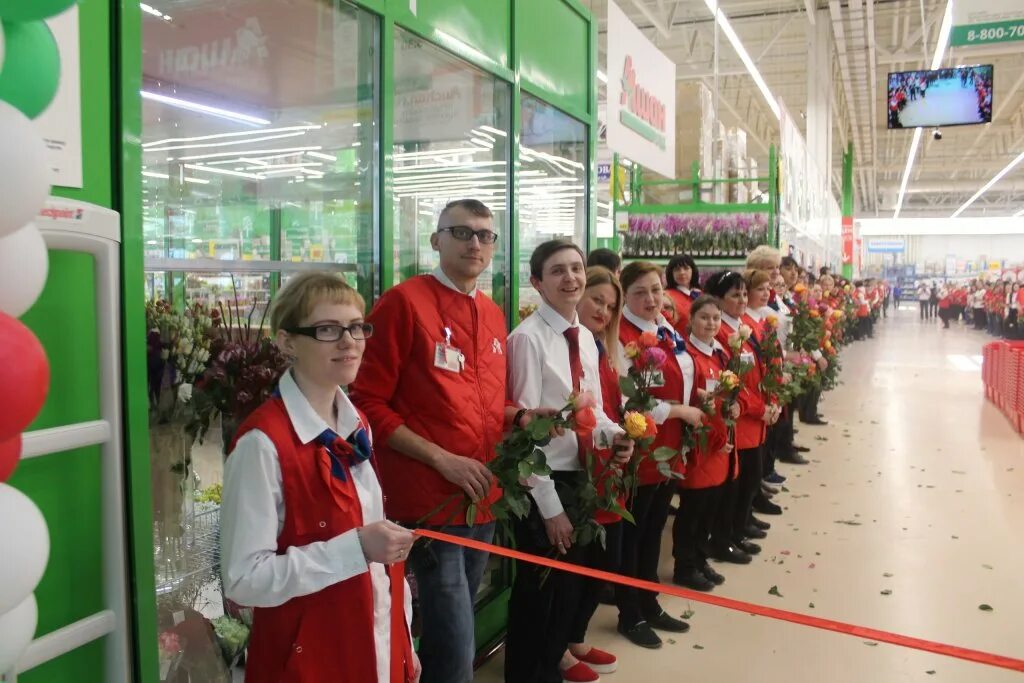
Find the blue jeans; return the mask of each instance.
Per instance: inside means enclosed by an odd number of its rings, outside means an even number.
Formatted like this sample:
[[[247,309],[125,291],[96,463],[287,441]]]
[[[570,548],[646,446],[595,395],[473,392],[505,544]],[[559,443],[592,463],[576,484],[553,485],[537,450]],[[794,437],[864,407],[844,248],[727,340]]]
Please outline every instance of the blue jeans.
[[[414,565],[422,626],[419,653],[423,671],[420,683],[471,683],[474,677],[473,666],[475,655],[475,625],[474,602],[489,556],[485,553],[434,540],[429,547],[437,561]],[[495,533],[495,522],[472,526],[448,526],[438,530],[452,535],[490,543]]]

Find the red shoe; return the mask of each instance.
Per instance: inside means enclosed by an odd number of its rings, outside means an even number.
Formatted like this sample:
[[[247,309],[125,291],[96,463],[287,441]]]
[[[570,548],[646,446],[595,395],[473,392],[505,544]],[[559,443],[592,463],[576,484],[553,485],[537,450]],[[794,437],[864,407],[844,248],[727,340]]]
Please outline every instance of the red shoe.
[[[617,658],[613,655],[607,652],[600,650],[593,646],[585,655],[575,657],[580,661],[584,663],[592,670],[600,674],[614,673],[617,669]]]
[[[561,670],[563,683],[597,683],[601,680],[597,673],[582,661],[578,661],[575,665],[568,669]]]

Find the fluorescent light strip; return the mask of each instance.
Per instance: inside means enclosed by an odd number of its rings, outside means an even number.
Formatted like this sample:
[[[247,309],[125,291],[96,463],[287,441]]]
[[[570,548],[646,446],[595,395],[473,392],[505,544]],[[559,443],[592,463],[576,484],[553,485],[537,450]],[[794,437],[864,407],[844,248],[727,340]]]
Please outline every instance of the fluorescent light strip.
[[[187,149],[209,148],[240,145],[248,144],[270,140],[301,136],[306,134],[305,130],[296,132],[284,133],[273,135],[268,135],[255,138],[222,142],[189,144],[167,146],[163,147],[147,148],[143,151],[149,152],[168,151]]]
[[[718,0],[705,0],[706,5],[715,17],[718,24],[738,55],[777,119],[781,119],[781,112],[778,102],[769,89],[756,66],[732,27],[726,15],[718,6]]]
[[[183,180],[188,183],[201,184],[210,184],[211,181],[209,180],[193,177],[184,177]]]
[[[1024,216],[1024,209],[1023,209],[1012,215],[1014,216],[1011,217],[1019,217]]]
[[[596,75],[597,80],[604,84],[608,84],[608,78],[604,71],[600,70],[597,70]]]
[[[322,150],[322,146],[317,146],[313,146],[290,148],[283,148],[263,150],[246,150],[242,152],[248,156],[259,154],[272,154],[289,153],[282,155],[296,154],[302,152]],[[232,157],[241,153],[238,150],[231,152],[213,153],[201,155],[194,155],[179,157],[176,161],[190,161],[207,159]]]
[[[151,15],[162,19],[166,21],[171,21],[172,19],[170,16],[165,14],[159,10],[145,3],[140,3],[140,8],[145,12]]]
[[[142,145],[145,150],[156,146],[184,142],[197,142],[207,140],[256,135],[284,132],[317,130],[323,127],[319,125],[301,125],[297,126],[292,126],[275,128],[232,132],[182,138],[169,138],[161,140],[149,142]]]
[[[1024,161],[1024,152],[1021,152],[1018,156],[999,172],[958,209],[951,215],[951,218],[956,218],[988,190],[1018,165],[1022,161]]]
[[[952,26],[952,10],[953,0],[948,0],[939,33],[930,68],[933,70],[938,68],[941,64]],[[901,183],[893,218],[898,218],[904,200],[912,169],[920,143],[922,132],[922,128],[916,128]]]
[[[337,157],[332,155],[318,152],[306,152],[306,155],[312,157],[334,162],[337,161]]]
[[[184,168],[196,171],[220,174],[240,177],[258,180],[263,178],[262,176],[255,174],[235,171],[227,169],[214,168],[210,167],[192,164],[183,164]]]
[[[149,171],[141,171],[142,176],[161,179],[169,179],[169,175],[167,174]]]
[[[182,109],[210,115],[252,125],[266,125],[271,124],[269,120],[264,119],[187,100],[167,96],[147,91],[141,91],[141,96],[146,99]]]
[[[506,132],[487,125],[483,125],[479,126],[480,130],[486,131],[499,136],[504,137],[508,136]]]

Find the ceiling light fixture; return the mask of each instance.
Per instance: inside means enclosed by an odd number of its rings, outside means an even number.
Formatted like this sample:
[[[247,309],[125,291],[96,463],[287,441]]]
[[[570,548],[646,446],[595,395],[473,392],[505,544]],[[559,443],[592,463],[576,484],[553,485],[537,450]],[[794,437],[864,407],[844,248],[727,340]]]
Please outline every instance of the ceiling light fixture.
[[[1018,165],[1022,161],[1024,161],[1024,152],[1021,152],[1018,156],[1000,171],[980,189],[968,200],[951,215],[951,218],[956,218],[982,195]]]
[[[225,138],[259,135],[284,132],[299,131],[317,130],[322,127],[318,125],[299,125],[266,129],[238,131],[199,136],[179,138],[170,138],[144,143],[142,146],[145,150],[162,145],[187,142],[195,142]]]
[[[251,125],[267,125],[271,123],[269,120],[199,103],[142,90],[140,95],[145,99],[157,102],[181,109],[209,115]]]
[[[608,84],[608,78],[604,71],[600,70],[597,70],[596,75],[597,80],[604,84]]]
[[[893,218],[898,218],[902,207],[910,177],[920,143],[922,132],[922,128],[917,128],[914,133],[907,159],[894,213]],[[952,0],[948,0],[939,33],[930,68],[933,70],[938,68],[941,64],[952,26]]]
[[[724,12],[718,6],[718,0],[705,0],[705,3],[714,16],[718,24],[738,55],[777,119],[781,119],[781,112],[779,104],[767,85],[756,66],[743,45]]]
[[[212,148],[228,146],[243,145],[271,140],[300,136],[305,135],[306,131],[296,131],[294,132],[283,133],[272,135],[265,135],[259,137],[227,141],[205,143],[174,145],[151,148],[144,148],[145,152],[169,151],[187,149]]]
[[[241,153],[250,156],[260,154],[274,154],[285,153],[280,156],[286,156],[302,152],[322,150],[322,146],[305,146],[307,147],[283,148],[263,150],[249,150],[228,152],[212,153],[208,154],[179,157],[176,161],[190,161],[217,158],[222,158],[235,157]]]
[[[255,174],[236,171],[227,169],[215,168],[192,164],[183,164],[184,168],[196,171],[234,176],[258,180],[262,179],[262,176]]]
[[[167,174],[149,171],[141,171],[142,176],[161,179],[169,179],[169,175]]]

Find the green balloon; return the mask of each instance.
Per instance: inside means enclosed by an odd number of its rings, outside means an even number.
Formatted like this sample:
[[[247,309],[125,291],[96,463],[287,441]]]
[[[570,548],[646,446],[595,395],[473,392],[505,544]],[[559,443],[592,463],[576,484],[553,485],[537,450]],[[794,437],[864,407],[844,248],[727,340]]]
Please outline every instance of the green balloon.
[[[60,78],[60,56],[54,37],[46,24],[41,21],[22,23],[3,20],[0,24],[4,33],[5,47],[4,61],[0,67],[0,99],[12,105],[29,118],[35,118],[47,108],[54,98]]]
[[[24,22],[48,18],[61,13],[71,6],[75,4],[77,0],[0,0],[0,18],[7,20]]]

